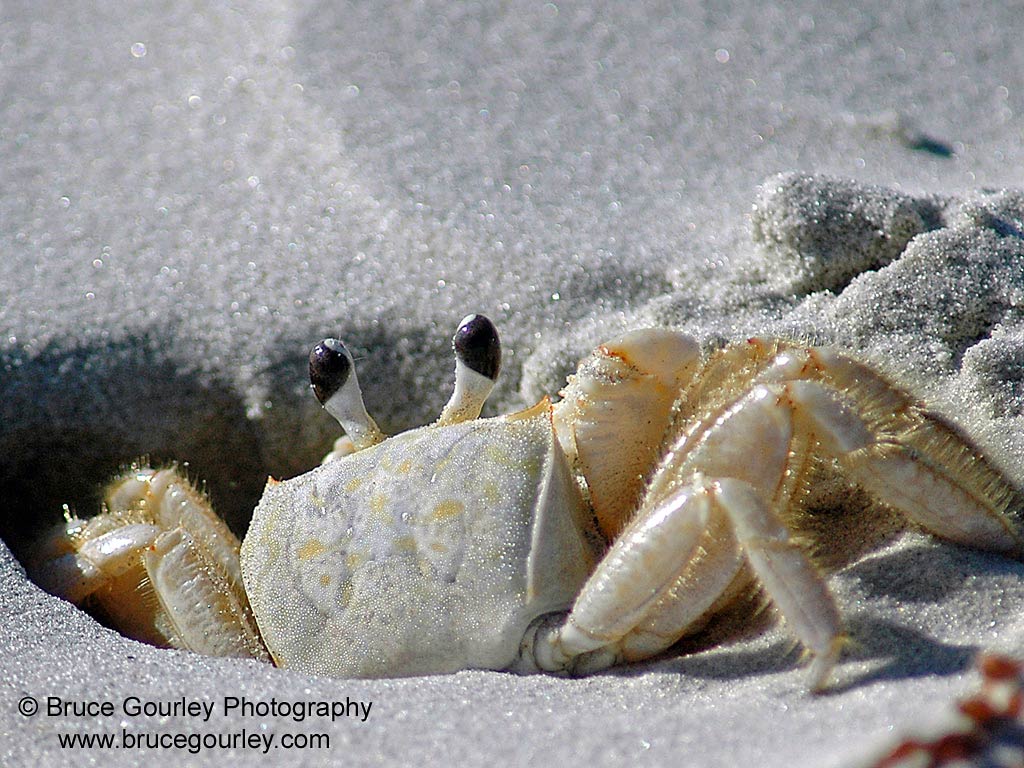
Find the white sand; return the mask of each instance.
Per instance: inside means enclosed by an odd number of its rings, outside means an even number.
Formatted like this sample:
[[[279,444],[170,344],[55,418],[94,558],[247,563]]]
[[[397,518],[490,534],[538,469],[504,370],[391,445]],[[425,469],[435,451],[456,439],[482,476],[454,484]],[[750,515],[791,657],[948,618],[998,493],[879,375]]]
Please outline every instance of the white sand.
[[[973,433],[1016,480],[1024,481],[1023,197],[1022,186],[1020,13],[997,4],[974,16],[930,3],[790,4],[785,11],[749,1],[716,12],[621,2],[587,6],[254,2],[205,8],[186,4],[5,3],[0,21],[0,287],[0,421],[5,539],[17,546],[70,503],[84,513],[100,481],[134,454],[187,460],[233,523],[243,525],[267,473],[285,477],[310,466],[337,432],[306,391],[303,360],[312,342],[338,334],[356,347],[369,408],[388,431],[428,421],[439,411],[451,384],[447,339],[467,311],[485,311],[501,326],[507,371],[489,412],[521,405],[558,386],[579,353],[621,328],[652,323],[682,326],[706,342],[776,332],[847,346],[909,380]],[[911,723],[926,721],[973,683],[969,660],[979,648],[1000,647],[1024,653],[1024,565],[910,535],[832,578],[854,639],[831,696],[809,697],[799,657],[781,630],[652,664],[576,681],[478,672],[413,680],[335,681],[140,647],[34,588],[6,552],[0,560],[0,763],[133,765],[128,750],[59,750],[57,733],[327,732],[332,751],[274,749],[267,764],[485,764],[846,765]],[[193,699],[221,704],[224,697],[373,701],[367,721],[229,717],[22,717],[14,705],[24,695],[98,701]],[[251,750],[167,751],[148,758],[217,766],[251,758]]]

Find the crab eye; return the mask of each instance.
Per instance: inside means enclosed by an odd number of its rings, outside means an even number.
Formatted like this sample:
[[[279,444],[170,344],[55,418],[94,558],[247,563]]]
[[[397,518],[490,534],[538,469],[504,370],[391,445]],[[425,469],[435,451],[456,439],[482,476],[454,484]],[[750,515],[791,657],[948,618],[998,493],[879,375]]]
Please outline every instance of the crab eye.
[[[497,331],[494,325],[486,316],[479,314],[471,314],[462,320],[453,338],[453,345],[457,360],[472,370],[493,381],[497,379],[501,363],[501,349]]]
[[[328,338],[315,345],[309,355],[309,374],[312,389],[322,406],[339,422],[353,442],[355,449],[360,450],[380,442],[385,437],[366,411],[351,355],[341,340]]]
[[[455,389],[438,420],[437,425],[449,425],[477,418],[485,401],[493,388],[500,369],[501,353],[497,330],[491,321],[483,315],[473,314],[464,318],[458,326],[452,341],[456,358]]]
[[[350,354],[345,346],[340,340],[328,338],[314,346],[309,355],[309,375],[312,389],[319,402],[323,405],[346,383],[353,369],[353,362]]]

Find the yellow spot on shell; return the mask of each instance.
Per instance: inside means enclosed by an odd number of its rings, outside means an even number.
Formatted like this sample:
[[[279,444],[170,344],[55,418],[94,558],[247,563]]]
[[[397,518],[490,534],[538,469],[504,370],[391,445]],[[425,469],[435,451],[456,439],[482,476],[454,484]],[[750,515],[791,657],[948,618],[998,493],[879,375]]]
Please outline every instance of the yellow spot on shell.
[[[500,447],[495,445],[489,445],[484,449],[484,453],[489,461],[500,466],[508,466],[511,460],[507,451]]]
[[[413,464],[411,460],[405,459],[398,465],[397,470],[400,473],[405,474],[409,472],[412,468]]]
[[[323,543],[317,540],[309,540],[298,549],[297,555],[300,560],[308,560],[326,552],[327,548]]]
[[[523,461],[522,466],[528,477],[534,478],[540,474],[543,467],[541,460],[537,457],[530,457]]]
[[[498,485],[493,481],[486,481],[481,488],[484,500],[490,504],[495,504],[500,501],[501,495]]]
[[[350,553],[346,558],[346,566],[351,571],[357,570],[362,564],[366,562],[367,558],[363,553]]]
[[[446,500],[435,505],[430,514],[426,518],[428,522],[442,522],[458,516],[464,512],[465,508],[464,504],[456,500]]]
[[[344,490],[348,492],[353,492],[359,488],[363,484],[363,479],[359,477],[354,477],[345,484]]]
[[[331,583],[331,579],[330,575],[326,574],[322,574],[319,579],[321,586],[327,586]]]
[[[388,498],[385,494],[380,493],[376,493],[370,496],[369,503],[372,517],[381,523],[388,525],[393,525],[393,519],[386,513]]]
[[[404,536],[396,538],[395,542],[395,548],[401,551],[414,552],[417,548],[415,539],[411,536]]]
[[[350,603],[353,597],[354,589],[350,581],[345,581],[341,587],[339,595],[341,604],[343,607],[347,607]]]

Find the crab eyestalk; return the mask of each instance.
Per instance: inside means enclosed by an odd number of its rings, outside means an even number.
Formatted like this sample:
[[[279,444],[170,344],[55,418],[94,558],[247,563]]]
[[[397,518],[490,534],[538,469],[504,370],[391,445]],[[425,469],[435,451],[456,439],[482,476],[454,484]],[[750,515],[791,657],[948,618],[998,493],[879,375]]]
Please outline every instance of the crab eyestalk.
[[[494,385],[500,370],[501,358],[500,341],[494,324],[484,315],[472,314],[463,319],[453,337],[452,343],[456,358],[455,388],[451,398],[442,411],[437,424],[444,425],[457,423],[477,418]]]
[[[351,354],[340,340],[328,338],[320,342],[311,350],[309,360],[309,372],[311,387],[319,402],[341,425],[351,440],[356,450],[361,450],[381,442],[385,437],[366,410]]]

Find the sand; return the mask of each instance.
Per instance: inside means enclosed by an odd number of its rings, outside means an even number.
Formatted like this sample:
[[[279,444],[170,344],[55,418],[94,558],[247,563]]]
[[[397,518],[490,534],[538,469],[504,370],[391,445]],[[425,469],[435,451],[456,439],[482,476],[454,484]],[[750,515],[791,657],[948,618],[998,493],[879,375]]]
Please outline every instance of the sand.
[[[0,464],[5,512],[0,536],[16,551],[61,515],[62,504],[87,514],[103,481],[134,456],[186,461],[234,527],[242,531],[267,475],[291,476],[312,466],[338,433],[309,394],[304,371],[307,348],[325,335],[341,336],[354,347],[369,409],[388,432],[428,422],[440,411],[451,386],[450,334],[463,314],[484,311],[499,324],[506,351],[503,376],[486,414],[522,406],[558,388],[581,353],[622,329],[653,324],[683,328],[707,345],[769,333],[846,347],[897,376],[962,425],[1015,481],[1024,482],[1023,194],[1019,13],[997,5],[979,13],[930,3],[791,4],[775,10],[750,1],[712,9],[618,2],[586,5],[253,2],[203,8],[177,3],[6,3],[0,27],[0,291]],[[1023,652],[1024,565],[908,533],[831,578],[852,638],[830,695],[810,696],[798,651],[781,628],[579,681],[478,671],[405,680],[331,681],[260,666],[153,649],[122,638],[34,586],[5,548],[0,557],[0,763],[134,765],[133,747],[60,748],[61,733],[275,736],[265,764],[467,764],[844,766],[856,764],[913,725],[927,724],[976,683],[970,660],[984,647]],[[149,748],[147,758],[199,765],[239,764],[262,751],[237,742],[234,748]],[[268,708],[272,700],[353,703],[339,718],[222,711],[230,697]],[[132,713],[136,701],[214,704],[212,715]],[[106,714],[46,713],[47,697],[113,708]],[[285,734],[328,734],[331,747],[283,748]],[[16,710],[21,697],[34,696],[44,709],[28,718]]]

